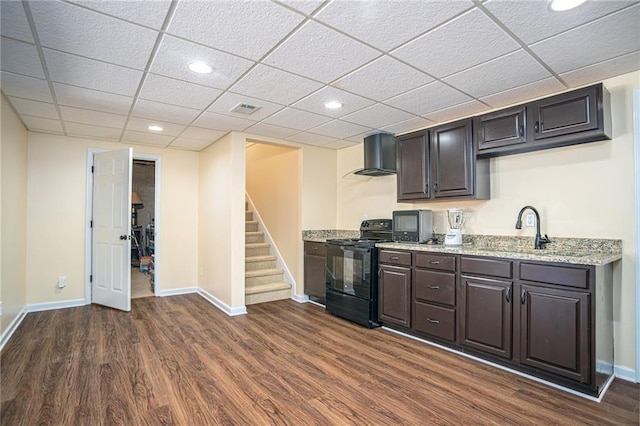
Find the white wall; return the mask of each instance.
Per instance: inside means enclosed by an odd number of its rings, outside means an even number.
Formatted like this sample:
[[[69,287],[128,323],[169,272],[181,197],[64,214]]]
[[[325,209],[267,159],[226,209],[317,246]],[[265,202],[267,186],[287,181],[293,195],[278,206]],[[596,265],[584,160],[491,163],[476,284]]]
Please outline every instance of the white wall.
[[[26,242],[25,238],[27,223],[26,219],[27,207],[27,132],[3,94],[1,100],[0,166],[0,189],[1,193],[0,224],[0,300],[2,304],[2,315],[0,319],[0,334],[4,332],[11,323],[26,305],[26,282],[27,260]]]
[[[443,210],[452,207],[460,207],[468,213],[468,220],[464,227],[464,233],[502,235],[535,235],[535,228],[514,229],[517,213],[524,205],[533,205],[540,211],[542,232],[548,234],[551,240],[555,237],[611,238],[623,240],[623,259],[615,268],[615,274],[618,279],[614,292],[616,365],[635,368],[634,327],[635,313],[635,269],[634,216],[632,106],[632,90],[640,85],[640,71],[603,81],[611,94],[613,129],[613,140],[586,144],[491,159],[491,199],[487,201],[472,201],[405,203],[397,203],[395,177],[377,178],[367,182],[338,179],[338,227],[356,229],[363,216],[390,218],[392,210],[416,208],[432,209],[436,212],[435,228],[438,233],[445,233],[448,227]],[[338,151],[338,176],[363,165],[362,145]]]
[[[85,299],[85,217],[87,174],[87,159],[89,149],[122,149],[123,144],[35,133],[29,133],[27,240],[27,304]],[[197,286],[197,241],[198,153],[142,146],[133,146],[135,152],[160,156],[162,165],[160,220],[157,224],[157,244],[162,253],[158,267],[160,291]],[[57,276],[67,276],[67,285],[63,290],[56,287]]]

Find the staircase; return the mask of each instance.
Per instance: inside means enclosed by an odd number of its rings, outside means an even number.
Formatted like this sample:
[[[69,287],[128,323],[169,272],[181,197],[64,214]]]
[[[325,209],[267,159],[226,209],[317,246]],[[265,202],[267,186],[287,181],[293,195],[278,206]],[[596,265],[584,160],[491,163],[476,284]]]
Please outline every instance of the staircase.
[[[270,255],[270,244],[264,241],[264,233],[259,231],[258,222],[253,220],[253,212],[248,210],[248,203],[246,203],[245,221],[245,305],[248,305],[291,298],[291,284],[283,281],[284,272],[276,266],[276,256]]]

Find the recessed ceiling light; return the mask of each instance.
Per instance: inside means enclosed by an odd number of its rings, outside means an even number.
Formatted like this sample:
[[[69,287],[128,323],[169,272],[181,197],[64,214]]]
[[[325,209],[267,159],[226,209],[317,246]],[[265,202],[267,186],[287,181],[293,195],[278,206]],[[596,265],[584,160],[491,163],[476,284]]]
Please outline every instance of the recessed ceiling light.
[[[161,126],[155,125],[152,125],[148,126],[148,129],[152,131],[156,131],[158,132],[163,131],[163,128]]]
[[[189,64],[188,67],[191,71],[198,73],[204,74],[212,72],[212,68],[208,65],[203,62],[197,61]]]
[[[558,11],[556,12],[566,11],[574,8],[580,5],[587,0],[551,0],[549,7],[552,11]]]
[[[342,103],[341,103],[337,101],[329,101],[324,104],[325,108],[330,109],[338,109],[342,107]]]

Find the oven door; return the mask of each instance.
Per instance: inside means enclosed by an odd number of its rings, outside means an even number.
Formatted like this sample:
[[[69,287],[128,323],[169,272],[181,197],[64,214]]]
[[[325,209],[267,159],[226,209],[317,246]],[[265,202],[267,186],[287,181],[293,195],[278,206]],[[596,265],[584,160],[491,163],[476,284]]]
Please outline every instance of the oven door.
[[[372,282],[371,270],[372,262],[372,253],[376,248],[360,246],[356,243],[340,242],[328,242],[327,244],[327,262],[326,277],[327,289],[369,300],[372,296],[371,286]]]

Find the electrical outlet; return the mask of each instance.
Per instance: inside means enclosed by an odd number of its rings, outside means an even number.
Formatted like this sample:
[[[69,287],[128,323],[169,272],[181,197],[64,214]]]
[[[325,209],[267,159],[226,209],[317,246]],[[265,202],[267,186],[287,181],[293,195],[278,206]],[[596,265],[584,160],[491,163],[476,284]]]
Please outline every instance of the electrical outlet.
[[[58,284],[57,282],[58,288],[64,288],[66,285],[66,277],[64,276],[59,276],[58,279]]]
[[[2,302],[0,302],[0,316],[2,316]]]
[[[199,270],[199,275],[202,276],[204,275],[204,269],[201,267]]]
[[[526,225],[527,227],[531,227],[535,226],[535,217],[533,213],[530,213],[526,215]]]

